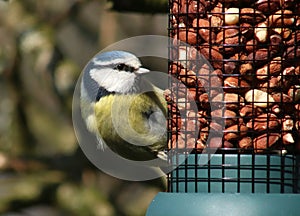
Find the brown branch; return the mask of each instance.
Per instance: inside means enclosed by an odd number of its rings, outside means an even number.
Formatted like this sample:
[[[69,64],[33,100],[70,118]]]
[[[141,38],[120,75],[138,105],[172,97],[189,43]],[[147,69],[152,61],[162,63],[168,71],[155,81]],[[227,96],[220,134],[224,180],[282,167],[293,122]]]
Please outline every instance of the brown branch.
[[[113,3],[113,5],[112,9],[117,11],[124,12],[130,12],[149,13],[153,14],[158,13],[167,13],[168,11],[168,0],[125,0],[127,1],[119,0],[108,0],[108,1]]]

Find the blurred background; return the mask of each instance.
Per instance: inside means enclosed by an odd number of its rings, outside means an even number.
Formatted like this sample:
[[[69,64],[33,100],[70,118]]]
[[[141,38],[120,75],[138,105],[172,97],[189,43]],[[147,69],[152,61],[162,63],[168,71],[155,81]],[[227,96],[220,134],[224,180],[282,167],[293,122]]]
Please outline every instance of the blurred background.
[[[101,216],[144,215],[149,204],[157,193],[165,190],[164,178],[145,182],[135,182],[123,181],[107,175],[98,170],[94,165],[89,162],[79,147],[73,130],[71,114],[73,92],[77,79],[86,63],[100,50],[113,43],[129,37],[147,34],[167,35],[167,5],[166,0],[131,0],[125,1],[85,0],[0,0],[0,215],[13,216],[25,215],[30,216],[82,215]]]

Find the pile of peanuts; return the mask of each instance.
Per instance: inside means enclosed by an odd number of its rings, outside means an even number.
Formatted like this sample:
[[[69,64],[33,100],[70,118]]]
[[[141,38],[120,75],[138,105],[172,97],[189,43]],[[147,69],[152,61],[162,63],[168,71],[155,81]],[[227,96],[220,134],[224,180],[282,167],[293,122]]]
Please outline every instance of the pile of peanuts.
[[[285,153],[290,151],[294,152],[300,148],[300,2],[293,0],[196,0],[171,0],[169,19],[170,24],[169,33],[173,39],[170,51],[172,58],[169,69],[169,73],[177,77],[187,87],[188,91],[171,90],[165,93],[177,103],[170,103],[171,119],[169,126],[172,131],[172,138],[169,144],[170,148],[187,149],[191,148],[201,151],[208,148],[225,149],[236,149],[241,152],[251,151],[256,153],[277,152]],[[195,101],[197,109],[190,109],[190,101]],[[190,135],[192,130],[197,130],[197,136]],[[185,102],[183,106],[179,106],[180,102]],[[185,110],[184,116],[181,111]]]

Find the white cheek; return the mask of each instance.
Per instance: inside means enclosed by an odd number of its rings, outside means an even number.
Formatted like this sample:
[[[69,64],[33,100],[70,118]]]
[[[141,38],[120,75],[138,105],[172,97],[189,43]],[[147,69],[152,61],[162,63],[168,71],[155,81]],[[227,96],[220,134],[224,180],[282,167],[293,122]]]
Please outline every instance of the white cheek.
[[[97,82],[97,83],[101,85],[102,82],[106,80],[109,76],[113,74],[113,73],[112,69],[100,69],[102,70],[96,69],[91,69],[89,73],[90,73],[91,78]]]
[[[110,92],[126,93],[126,92],[130,91],[130,90],[134,84],[136,76],[134,73],[123,72],[115,71],[111,69],[103,69],[100,71],[96,69],[92,69],[90,72],[91,77],[101,86],[103,87]]]
[[[136,76],[135,74],[126,72],[119,72],[116,74],[115,72],[113,76],[109,76],[103,83],[103,86],[107,86],[105,87],[110,91],[124,93],[130,90],[134,84],[134,83]]]

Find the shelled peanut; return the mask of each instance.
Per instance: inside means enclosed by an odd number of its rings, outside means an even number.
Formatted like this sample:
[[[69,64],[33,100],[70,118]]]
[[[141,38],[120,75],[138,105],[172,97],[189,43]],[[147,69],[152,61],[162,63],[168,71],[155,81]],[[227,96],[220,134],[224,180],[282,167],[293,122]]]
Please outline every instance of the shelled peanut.
[[[170,5],[170,36],[175,39],[170,53],[173,57],[169,72],[178,77],[193,93],[193,98],[198,104],[196,116],[198,120],[196,124],[199,134],[196,140],[189,142],[188,146],[198,149],[209,147],[220,148],[253,149],[257,154],[269,150],[300,149],[300,27],[300,2],[292,0],[213,0],[209,1],[201,0],[173,0]],[[177,124],[173,124],[173,143],[176,143],[176,136],[182,133]],[[203,57],[209,61],[211,67],[204,64],[197,53],[201,53]],[[215,132],[214,138],[207,139],[210,132]],[[182,41],[190,45],[190,48],[177,42]]]

